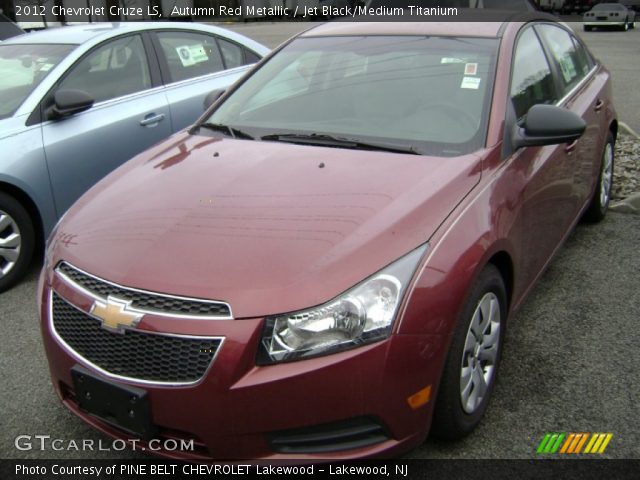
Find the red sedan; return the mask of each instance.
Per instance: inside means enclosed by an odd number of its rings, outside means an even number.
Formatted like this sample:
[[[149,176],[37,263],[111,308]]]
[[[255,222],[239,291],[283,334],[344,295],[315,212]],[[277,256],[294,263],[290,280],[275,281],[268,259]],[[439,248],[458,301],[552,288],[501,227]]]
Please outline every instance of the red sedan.
[[[395,455],[419,445],[429,433],[455,439],[472,432],[484,415],[496,378],[507,322],[579,219],[602,220],[609,202],[617,128],[609,74],[570,30],[541,13],[520,22],[467,24],[335,23],[315,27],[284,44],[215,102],[198,123],[131,160],[86,193],[57,226],[49,242],[39,292],[43,337],[55,390],[66,407],[105,434],[151,446],[154,440],[185,439],[189,449],[159,449],[158,454],[188,459],[339,459]]]

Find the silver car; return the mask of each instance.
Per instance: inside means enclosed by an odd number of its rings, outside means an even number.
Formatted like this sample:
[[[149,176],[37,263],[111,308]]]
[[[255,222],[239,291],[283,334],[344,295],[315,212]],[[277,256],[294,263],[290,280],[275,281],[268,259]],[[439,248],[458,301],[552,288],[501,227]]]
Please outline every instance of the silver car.
[[[205,97],[212,91],[226,88],[269,51],[266,47],[243,36],[218,27],[187,23],[122,23],[65,27],[22,35],[1,42],[0,50],[0,292],[14,284],[24,273],[36,248],[41,245],[59,218],[78,197],[109,172],[143,150],[191,124],[202,113]]]
[[[583,27],[585,31],[590,31],[594,28],[599,27],[615,27],[625,31],[635,27],[635,11],[619,3],[601,3],[596,5],[590,10],[583,15]]]

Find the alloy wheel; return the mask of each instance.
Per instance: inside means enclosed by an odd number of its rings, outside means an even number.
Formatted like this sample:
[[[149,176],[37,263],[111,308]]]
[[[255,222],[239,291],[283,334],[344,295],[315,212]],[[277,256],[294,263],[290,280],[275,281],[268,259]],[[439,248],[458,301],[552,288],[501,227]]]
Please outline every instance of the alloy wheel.
[[[608,143],[605,149],[601,174],[600,197],[600,204],[602,208],[606,207],[609,201],[613,172],[613,147],[611,143]]]
[[[501,317],[499,300],[494,293],[488,292],[481,299],[476,308],[468,329],[462,356],[460,375],[460,394],[463,410],[468,414],[472,414],[477,410],[484,398],[495,373],[498,357],[500,337]]]
[[[14,267],[20,255],[22,241],[20,231],[16,222],[8,213],[0,210],[0,278],[6,276]]]

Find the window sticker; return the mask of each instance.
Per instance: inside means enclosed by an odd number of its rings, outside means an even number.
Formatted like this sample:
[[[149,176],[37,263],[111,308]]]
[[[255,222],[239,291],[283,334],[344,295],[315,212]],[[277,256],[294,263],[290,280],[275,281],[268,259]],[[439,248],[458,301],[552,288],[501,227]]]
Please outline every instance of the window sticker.
[[[195,44],[193,45],[188,45],[176,47],[177,52],[181,62],[184,67],[195,65],[195,64],[208,61],[208,57],[203,44]]]
[[[577,73],[573,62],[570,56],[566,55],[559,61],[560,65],[562,74],[566,83],[569,83],[576,77]]]
[[[478,67],[478,63],[466,63],[465,66],[464,75],[470,75],[472,76],[477,74]]]
[[[464,76],[460,88],[465,89],[471,89],[478,90],[480,85],[481,79],[482,78],[476,77],[472,77]]]
[[[464,60],[459,58],[449,57],[444,57],[442,58],[441,59],[441,64],[448,64],[463,63],[466,61]]]

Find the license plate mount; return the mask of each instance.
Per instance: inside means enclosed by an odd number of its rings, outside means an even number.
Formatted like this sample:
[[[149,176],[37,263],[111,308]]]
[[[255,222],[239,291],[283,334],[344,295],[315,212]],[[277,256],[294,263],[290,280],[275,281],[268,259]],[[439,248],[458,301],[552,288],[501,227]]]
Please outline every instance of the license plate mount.
[[[72,378],[77,402],[80,409],[114,426],[145,440],[149,440],[155,436],[157,430],[152,421],[148,392],[141,388],[124,385],[98,377],[79,365],[75,365],[71,370]]]

